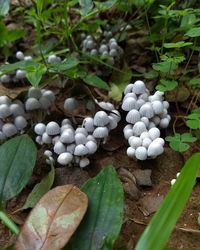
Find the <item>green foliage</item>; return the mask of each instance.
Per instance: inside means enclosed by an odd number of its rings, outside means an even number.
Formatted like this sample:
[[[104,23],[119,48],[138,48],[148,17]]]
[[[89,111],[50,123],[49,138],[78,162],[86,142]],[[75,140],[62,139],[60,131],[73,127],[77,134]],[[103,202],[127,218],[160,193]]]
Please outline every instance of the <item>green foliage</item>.
[[[65,248],[65,250],[73,250],[77,249],[82,250],[88,249],[87,250],[113,249],[113,246],[119,234],[120,230],[123,220],[123,200],[124,198],[122,185],[117,174],[113,166],[107,166],[95,177],[91,179],[82,186],[81,190],[87,194],[89,201],[89,205],[88,210],[81,224],[69,243]]]
[[[6,16],[8,13],[10,5],[10,0],[0,0],[0,16]]]
[[[17,210],[17,212],[23,210],[27,209],[28,208],[33,208],[44,194],[48,192],[52,186],[54,181],[55,175],[55,170],[53,165],[51,165],[51,171],[42,179],[40,183],[36,184],[31,192],[28,196],[25,203],[21,208]]]
[[[3,144],[0,148],[0,160],[1,158],[0,165],[0,204],[3,203],[17,195],[24,188],[28,181],[32,173],[35,163],[37,154],[37,150],[32,140],[26,135],[22,135],[9,140]]]
[[[189,46],[193,44],[194,43],[190,42],[178,41],[180,42],[172,43],[165,43],[162,45],[166,48],[174,49],[175,48],[181,48],[187,46]]]
[[[152,69],[159,71],[163,73],[166,73],[176,70],[178,66],[177,63],[176,63],[172,61],[171,62],[169,61],[165,61],[158,63],[154,63],[152,67],[154,68]]]
[[[199,37],[200,35],[200,28],[198,27],[196,27],[191,29],[184,35],[186,36],[193,37],[191,38]]]
[[[198,139],[197,138],[192,136],[190,133],[186,133],[182,134],[177,133],[173,136],[168,136],[164,139],[169,142],[170,142],[170,147],[174,150],[179,152],[183,152],[189,149],[189,147],[190,147],[188,143],[194,142]]]
[[[164,248],[171,233],[178,219],[182,212],[191,192],[193,187],[195,183],[197,174],[200,167],[199,163],[200,161],[200,153],[196,153],[190,157],[185,164],[177,180],[165,198],[160,207],[156,213],[153,217],[150,223],[146,228],[136,246],[135,250],[160,250]]]
[[[94,74],[83,74],[81,77],[82,80],[89,85],[103,89],[108,90],[109,88],[108,84],[100,78]]]
[[[198,77],[194,77],[196,78],[191,79],[188,84],[194,87],[200,87],[200,78]]]
[[[81,15],[85,16],[92,10],[93,6],[93,1],[91,0],[79,0],[79,3],[81,7]]]
[[[178,86],[178,82],[174,80],[169,80],[161,79],[159,83],[156,87],[156,89],[163,92],[170,91],[174,89]]]
[[[186,123],[189,128],[194,129],[200,129],[200,108],[196,108],[198,109],[193,110],[191,114],[187,116],[187,120]]]

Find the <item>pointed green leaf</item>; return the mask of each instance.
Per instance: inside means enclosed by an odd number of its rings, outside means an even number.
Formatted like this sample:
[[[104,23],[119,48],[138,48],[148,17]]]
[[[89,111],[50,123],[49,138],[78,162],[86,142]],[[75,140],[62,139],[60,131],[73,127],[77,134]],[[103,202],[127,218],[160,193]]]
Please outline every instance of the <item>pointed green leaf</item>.
[[[177,64],[176,63],[172,61],[173,62],[166,61],[165,61],[158,63],[154,63],[153,65],[153,69],[157,70],[158,71],[162,71],[160,72],[166,73],[170,72],[176,69],[177,68]]]
[[[191,192],[193,187],[195,183],[197,174],[200,167],[200,153],[196,153],[190,157],[185,164],[179,176],[169,192],[162,203],[160,207],[156,213],[153,217],[150,223],[146,228],[136,246],[135,250],[160,250],[164,248],[171,233],[178,219],[182,212]]]
[[[81,7],[81,14],[82,16],[86,16],[93,8],[93,1],[91,0],[79,0],[79,3]]]
[[[200,35],[200,27],[196,27],[191,29],[185,34],[185,36],[194,37],[199,37]]]
[[[65,250],[73,250],[77,249],[82,250],[100,250],[113,249],[114,242],[115,242],[119,234],[123,219],[123,190],[122,185],[117,174],[115,170],[112,166],[107,166],[94,178],[90,179],[86,184],[84,184],[81,190],[86,193],[89,199],[89,205],[88,210],[81,224],[69,243],[65,248]]]
[[[26,76],[30,83],[34,86],[38,86],[41,80],[43,75],[45,74],[47,69],[46,66],[42,64],[38,64],[37,66],[34,66],[27,68],[26,72]]]
[[[159,83],[156,87],[156,90],[162,91],[163,92],[170,91],[174,89],[178,86],[178,82],[174,80],[169,80],[161,79]]]
[[[189,46],[193,44],[194,43],[190,42],[178,41],[180,42],[172,43],[164,43],[163,47],[164,46],[166,48],[181,48],[187,46]]]
[[[28,181],[32,173],[35,163],[37,154],[37,150],[35,145],[29,136],[25,135],[21,135],[9,140],[3,144],[0,148],[0,203],[4,202],[10,199],[16,195],[24,188]]]
[[[86,74],[88,75],[84,75],[81,77],[84,82],[94,87],[95,87],[107,90],[109,89],[109,87],[107,83],[97,76],[93,74]]]

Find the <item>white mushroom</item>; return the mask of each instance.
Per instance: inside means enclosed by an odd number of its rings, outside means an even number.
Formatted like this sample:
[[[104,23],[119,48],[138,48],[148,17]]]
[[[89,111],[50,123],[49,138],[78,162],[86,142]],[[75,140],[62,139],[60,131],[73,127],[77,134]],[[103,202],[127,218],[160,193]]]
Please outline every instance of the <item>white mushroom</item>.
[[[42,135],[42,142],[46,144],[51,144],[52,142],[52,140],[51,136],[49,136],[45,131]]]
[[[101,127],[105,126],[109,123],[109,119],[107,113],[103,111],[99,111],[95,114],[94,119],[94,125],[97,126]]]
[[[53,149],[56,154],[60,155],[60,154],[65,152],[66,151],[66,147],[65,146],[61,141],[57,141],[55,144]]]
[[[8,97],[4,95],[5,96],[0,96],[0,105],[3,104],[11,105],[12,103],[11,99]]]
[[[129,97],[125,99],[122,104],[122,109],[125,111],[129,111],[136,108],[136,101],[133,97]]]
[[[152,107],[153,109],[155,114],[162,114],[164,109],[163,103],[161,101],[157,100],[158,101],[153,101],[152,103]]]
[[[129,123],[134,124],[139,121],[140,121],[140,114],[137,110],[133,109],[129,111],[126,117],[126,121]]]
[[[142,142],[142,146],[146,148],[150,147],[149,146],[152,142],[153,141],[149,138],[144,138]]]
[[[151,103],[148,102],[143,105],[141,107],[139,111],[141,116],[147,117],[148,118],[152,118],[154,115],[154,113]]]
[[[160,137],[160,130],[159,129],[155,127],[156,128],[152,128],[148,131],[149,135],[149,136],[152,141],[155,140],[155,139]]]
[[[128,147],[127,150],[127,156],[131,158],[134,158],[135,156],[135,149],[131,147]]]
[[[50,90],[44,90],[43,94],[42,92],[42,96],[43,96],[49,99],[52,104],[55,100],[55,96],[54,93]]]
[[[39,135],[41,135],[45,132],[46,128],[46,125],[42,123],[37,123],[39,124],[36,124],[34,128],[34,132]]]
[[[67,129],[63,131],[60,137],[60,141],[64,143],[71,144],[73,141],[74,143],[75,138],[74,137],[74,133],[72,129]]]
[[[26,71],[22,70],[17,70],[16,73],[16,78],[20,80],[25,78],[26,76]]]
[[[13,116],[24,115],[25,113],[24,109],[23,108],[20,104],[14,103],[9,106],[11,107],[9,107],[11,112]]]
[[[132,91],[133,92],[136,94],[141,94],[145,93],[146,88],[144,82],[140,80],[138,80],[133,84]]]
[[[132,148],[136,148],[142,145],[142,139],[140,137],[132,136],[128,139],[129,144]]]
[[[159,155],[163,153],[164,151],[164,150],[163,146],[159,143],[153,141],[149,146],[147,153],[148,153],[148,156],[154,158]]]
[[[127,85],[124,91],[124,93],[125,95],[132,92],[133,84],[131,83]]]
[[[83,121],[82,126],[88,131],[86,132],[91,132],[92,133],[93,132],[95,128],[94,127],[94,122],[93,118],[89,117],[86,117]]]
[[[11,137],[17,134],[18,130],[17,132],[17,129],[14,124],[10,123],[5,123],[2,127],[2,131],[5,135],[7,137]]]
[[[16,54],[16,58],[19,60],[24,60],[24,53],[21,51],[17,51]]]
[[[89,152],[89,154],[94,154],[97,150],[97,143],[96,143],[93,141],[88,141],[85,145],[87,148]]]
[[[89,159],[85,157],[83,158],[79,161],[79,165],[82,169],[83,168],[89,165],[90,163]]]
[[[27,125],[27,120],[22,116],[18,116],[14,119],[14,123],[17,129],[19,130],[23,130]]]
[[[42,95],[42,93],[40,89],[35,87],[31,87],[28,92],[28,97],[30,98],[34,98],[38,100]]]
[[[54,135],[56,135],[60,133],[60,126],[58,125],[59,124],[53,121],[52,121],[50,122],[46,125],[46,133],[51,136]]]
[[[35,98],[31,97],[32,98],[28,98],[25,103],[25,108],[27,111],[31,111],[36,110],[41,108],[41,105],[39,101]]]
[[[80,144],[85,144],[87,142],[87,138],[86,138],[85,134],[81,133],[75,133],[75,142],[77,145]]]
[[[159,123],[160,128],[167,128],[169,124],[170,120],[168,118],[164,118],[160,120],[160,125]]]
[[[108,128],[106,127],[98,127],[94,130],[93,135],[94,137],[98,139],[102,139],[108,137]]]
[[[84,156],[88,154],[89,152],[88,148],[82,144],[80,144],[76,146],[74,151],[74,155],[77,156]]]
[[[69,152],[65,152],[63,153],[62,153],[58,156],[57,161],[60,165],[68,165],[73,159],[72,153],[71,155]]]
[[[141,133],[147,130],[145,124],[143,122],[139,121],[135,123],[133,127],[133,131],[134,135],[139,136],[141,135]]]
[[[73,112],[79,105],[79,103],[75,98],[71,97],[72,98],[67,98],[64,103],[64,108],[66,111]]]
[[[137,148],[136,147],[135,153],[135,157],[140,160],[146,160],[147,158],[147,149],[145,147],[141,146]]]
[[[6,104],[1,104],[0,107],[0,118],[4,119],[5,118],[11,115],[11,112],[9,106]]]

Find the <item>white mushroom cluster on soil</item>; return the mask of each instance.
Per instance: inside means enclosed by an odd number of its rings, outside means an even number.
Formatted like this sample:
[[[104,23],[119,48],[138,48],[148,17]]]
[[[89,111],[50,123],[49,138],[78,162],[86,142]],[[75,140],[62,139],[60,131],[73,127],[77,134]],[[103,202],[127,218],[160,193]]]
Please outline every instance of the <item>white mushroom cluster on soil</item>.
[[[100,33],[95,36],[89,35],[87,35],[84,33],[81,34],[82,43],[81,44],[82,51],[85,52],[89,53],[92,55],[99,55],[106,56],[110,57],[111,60],[108,61],[112,64],[119,61],[123,54],[123,50],[122,49],[118,44],[117,40],[113,37],[113,33],[111,31],[107,30],[103,31],[105,32]]]
[[[55,98],[54,93],[50,90],[40,90],[39,88],[31,87],[28,92],[28,97],[24,104],[20,99],[12,100],[6,96],[0,96],[0,142],[2,142],[9,138],[14,136],[19,133],[23,133],[28,124],[28,120],[32,120],[36,121],[40,120],[38,116],[39,112],[43,114],[43,118],[46,114],[50,107],[53,103]]]
[[[75,129],[69,119],[65,119],[61,122],[61,126],[54,121],[49,122],[46,126],[44,123],[39,123],[35,125],[34,130],[37,135],[36,140],[40,145],[47,144],[50,150],[45,151],[44,155],[48,157],[47,162],[48,163],[55,160],[61,165],[79,165],[82,169],[91,163],[88,157],[96,152],[101,142],[104,142],[107,138],[111,129],[117,128],[117,125],[121,118],[119,112],[113,108],[115,107],[111,103],[101,102],[105,107],[107,104],[107,112],[103,111],[99,111],[92,117],[86,117],[83,121],[81,126]],[[66,105],[67,104],[71,104],[71,100],[65,99],[65,107],[72,108]]]
[[[159,128],[167,128],[171,119],[170,115],[168,113],[169,103],[166,101],[164,101],[164,92],[157,91],[152,95],[150,95],[149,91],[146,87],[143,81],[138,80],[134,83],[128,84],[124,91],[124,97],[122,103],[122,109],[127,112],[126,119],[127,124],[124,128],[124,137],[128,140],[129,146],[127,150],[127,155],[132,158],[135,158],[139,160],[145,160],[148,158],[155,158],[159,155],[163,153],[164,149],[164,140],[160,136],[160,132]]]

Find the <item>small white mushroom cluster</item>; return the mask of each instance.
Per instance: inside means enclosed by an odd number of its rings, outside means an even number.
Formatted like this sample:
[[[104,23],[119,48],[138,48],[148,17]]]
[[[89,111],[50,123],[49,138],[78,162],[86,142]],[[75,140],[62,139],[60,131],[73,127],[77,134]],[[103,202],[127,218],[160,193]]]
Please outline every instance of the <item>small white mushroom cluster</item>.
[[[171,181],[171,185],[172,187],[175,183],[177,179],[180,174],[180,173],[179,171],[176,175],[176,178],[172,179]]]
[[[0,142],[2,142],[7,139],[19,133],[23,132],[27,125],[27,119],[24,107],[24,104],[19,100],[12,101],[9,97],[5,96],[0,96]]]
[[[104,32],[100,33],[100,37],[95,37],[91,35],[87,35],[84,33],[81,34],[81,38],[83,39],[81,45],[83,53],[84,52],[90,53],[91,55],[95,55],[110,56],[108,57],[112,58],[112,62],[119,61],[122,56],[123,52],[122,48],[119,46],[111,31],[105,30]]]
[[[35,87],[31,87],[28,92],[27,98],[25,102],[25,110],[30,113],[34,116],[36,116],[38,115],[38,111],[40,112],[44,112],[44,114],[48,113],[49,111],[49,109],[54,102],[55,101],[55,97],[54,93],[50,90],[37,88]]]
[[[12,82],[17,83],[21,81],[26,78],[26,71],[24,70],[19,69],[9,74],[5,74],[0,77],[0,82],[4,84],[8,84]],[[16,59],[20,60],[21,61],[28,61],[32,60],[32,56],[28,55],[26,57],[22,51],[18,51],[16,54]]]
[[[160,136],[160,131],[158,127],[162,128],[166,128],[169,124],[171,118],[168,113],[169,103],[166,101],[164,101],[163,92],[157,91],[152,95],[150,95],[149,91],[146,87],[143,81],[138,80],[134,83],[128,84],[124,91],[124,96],[122,104],[122,109],[127,112],[126,119],[128,125],[126,125],[123,131],[124,133],[124,137],[128,140],[129,146],[127,150],[127,155],[132,158],[136,158],[140,160],[145,160],[148,158],[154,158],[163,153],[164,149],[164,140]]]
[[[72,124],[69,119],[64,119],[61,124],[61,126],[57,123],[53,121],[50,122],[46,125],[42,123],[38,123],[34,128],[35,133],[37,134],[36,141],[39,145],[46,144],[52,147],[53,145],[53,149],[45,151],[44,155],[48,157],[47,162],[48,163],[55,160],[61,165],[78,165],[82,168],[86,167],[91,161],[87,158],[96,152],[101,142],[106,140],[108,136],[110,130],[116,128],[118,123],[120,119],[120,115],[118,111],[114,109],[114,107],[111,103],[101,102],[105,106],[107,105],[108,114],[104,111],[99,111],[95,114],[94,118],[90,117],[86,117],[83,121],[82,126],[74,129]]]
[[[49,55],[47,59],[47,63],[49,63],[49,64],[61,62],[61,58],[60,57],[55,55],[56,54],[51,54],[53,55]]]

